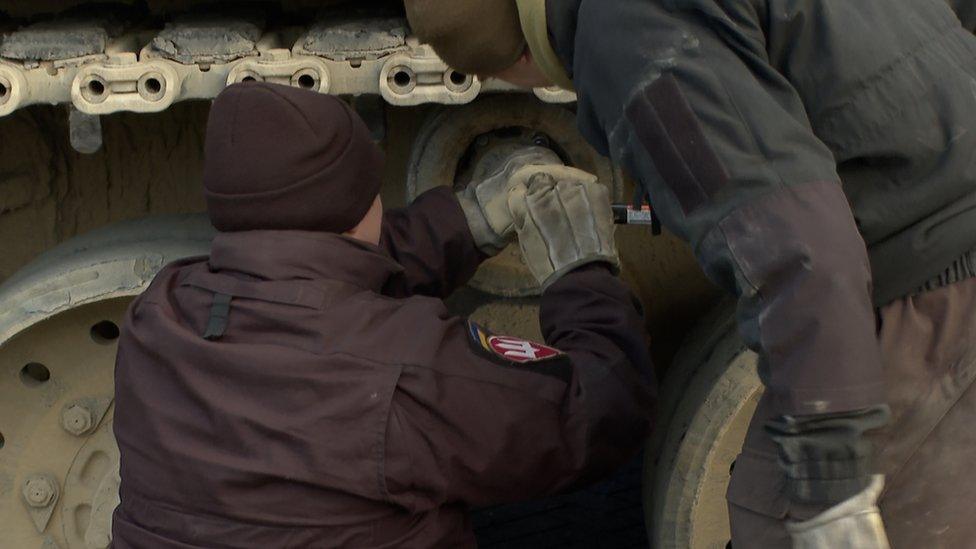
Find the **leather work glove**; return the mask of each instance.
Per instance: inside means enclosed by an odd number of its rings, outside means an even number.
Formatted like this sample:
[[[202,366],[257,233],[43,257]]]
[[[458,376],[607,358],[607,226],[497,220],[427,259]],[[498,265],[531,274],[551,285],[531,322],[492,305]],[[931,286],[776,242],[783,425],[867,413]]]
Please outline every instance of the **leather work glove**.
[[[564,166],[561,160],[550,148],[531,146],[496,154],[489,153],[475,166],[472,183],[456,195],[478,248],[487,255],[495,255],[507,246],[514,232],[511,214],[508,207],[507,196],[509,189],[527,181],[540,166]]]
[[[890,546],[885,532],[877,501],[884,485],[884,477],[876,474],[867,488],[858,494],[807,521],[799,522],[787,522],[787,529],[792,537],[794,549],[889,549]]]
[[[615,227],[613,221],[608,189],[599,183],[595,176],[580,170],[564,166],[550,166],[531,176],[527,184],[516,185],[508,194],[508,201],[524,259],[531,272],[544,290],[565,274],[582,265],[595,262],[608,262],[616,271],[619,267],[619,259],[613,238]]]

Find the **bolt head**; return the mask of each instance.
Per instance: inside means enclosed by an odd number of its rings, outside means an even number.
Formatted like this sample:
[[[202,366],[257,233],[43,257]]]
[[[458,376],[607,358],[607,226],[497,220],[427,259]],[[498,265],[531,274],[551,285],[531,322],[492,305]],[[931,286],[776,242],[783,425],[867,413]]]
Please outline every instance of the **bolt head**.
[[[49,479],[42,477],[32,477],[26,480],[23,489],[23,494],[28,505],[35,508],[42,508],[50,505],[54,498],[56,493],[55,488]]]
[[[86,407],[78,404],[74,404],[66,408],[62,413],[62,425],[65,430],[74,435],[79,436],[84,434],[90,431],[93,425],[93,416],[91,411]]]

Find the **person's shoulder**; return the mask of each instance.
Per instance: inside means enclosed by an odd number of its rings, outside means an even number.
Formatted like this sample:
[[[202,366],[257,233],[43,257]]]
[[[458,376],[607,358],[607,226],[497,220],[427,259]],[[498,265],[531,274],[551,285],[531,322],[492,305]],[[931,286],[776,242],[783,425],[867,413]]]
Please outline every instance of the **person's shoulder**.
[[[354,313],[369,318],[371,331],[408,336],[415,340],[420,339],[439,331],[456,320],[449,311],[444,301],[438,298],[425,296],[413,296],[405,298],[395,298],[372,292],[364,292],[353,297]]]
[[[193,256],[174,261],[162,267],[155,275],[141,296],[139,302],[157,303],[165,295],[170,292],[181,283],[190,272],[207,268],[207,263],[209,256]]]
[[[447,312],[446,305],[442,299],[435,297],[416,295],[404,298],[387,296],[376,292],[361,292],[351,297],[352,300],[372,308],[381,309],[391,313],[408,314],[431,314],[440,315]]]
[[[341,307],[345,310],[333,309],[328,315],[342,315],[342,331],[345,335],[344,340],[338,343],[337,348],[368,356],[377,361],[399,363],[429,360],[433,349],[440,347],[444,338],[454,325],[462,323],[462,319],[451,315],[443,301],[437,298],[422,296],[414,296],[407,298],[393,298],[370,292],[363,292],[349,298]]]

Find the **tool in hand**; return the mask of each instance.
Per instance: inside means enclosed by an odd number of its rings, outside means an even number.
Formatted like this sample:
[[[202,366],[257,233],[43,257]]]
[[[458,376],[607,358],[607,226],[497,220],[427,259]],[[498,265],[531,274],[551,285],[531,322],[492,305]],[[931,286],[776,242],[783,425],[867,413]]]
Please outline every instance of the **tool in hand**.
[[[662,226],[659,218],[656,213],[650,205],[651,201],[649,196],[646,191],[642,186],[638,185],[635,190],[633,201],[629,204],[612,204],[611,207],[615,224],[634,225],[640,225],[649,226],[652,235],[660,235],[662,232]]]
[[[615,224],[636,225],[652,225],[656,222],[649,206],[645,204],[637,208],[630,204],[612,204],[613,215]]]

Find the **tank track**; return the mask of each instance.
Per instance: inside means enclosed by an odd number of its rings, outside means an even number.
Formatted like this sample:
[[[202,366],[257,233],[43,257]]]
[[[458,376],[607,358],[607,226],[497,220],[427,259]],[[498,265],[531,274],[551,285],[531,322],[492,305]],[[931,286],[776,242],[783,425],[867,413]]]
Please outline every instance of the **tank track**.
[[[83,115],[99,115],[125,111],[148,113],[163,111],[178,101],[213,98],[227,85],[250,80],[273,82],[339,95],[379,95],[392,106],[471,103],[480,93],[514,91],[512,87],[495,79],[486,81],[451,69],[428,47],[410,35],[406,22],[400,17],[378,16],[342,16],[321,18],[303,27],[267,27],[257,18],[223,14],[177,16],[154,27],[127,26],[111,22],[111,18],[64,18],[8,28],[0,40],[0,117],[33,104],[67,104]],[[560,103],[576,100],[571,92],[541,88],[533,91],[541,101]]]

